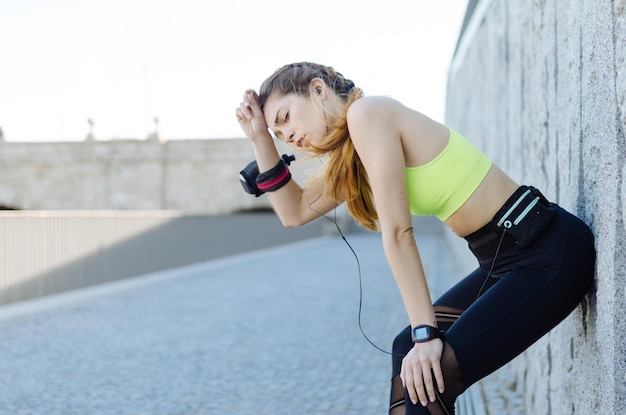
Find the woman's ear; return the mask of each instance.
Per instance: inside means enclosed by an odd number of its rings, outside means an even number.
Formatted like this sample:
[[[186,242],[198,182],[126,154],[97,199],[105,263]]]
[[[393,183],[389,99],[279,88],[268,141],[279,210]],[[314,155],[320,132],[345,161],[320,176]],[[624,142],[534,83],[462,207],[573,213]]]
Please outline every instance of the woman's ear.
[[[321,99],[325,99],[327,95],[327,86],[323,80],[319,78],[314,78],[311,82],[312,93],[314,91],[315,95],[321,98]]]

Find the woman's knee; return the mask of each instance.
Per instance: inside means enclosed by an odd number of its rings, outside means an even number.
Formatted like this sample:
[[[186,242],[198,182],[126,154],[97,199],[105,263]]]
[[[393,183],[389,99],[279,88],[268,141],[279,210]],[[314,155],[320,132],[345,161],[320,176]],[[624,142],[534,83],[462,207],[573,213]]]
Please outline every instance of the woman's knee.
[[[410,325],[398,334],[395,338],[393,342],[392,349],[392,353],[395,355],[401,355],[403,356],[407,354],[409,350],[413,347],[413,343],[411,337]]]
[[[410,350],[413,346],[410,333],[410,327],[407,327],[396,336],[393,342],[392,349],[392,378],[399,375],[401,370],[402,365],[402,361],[404,357]]]

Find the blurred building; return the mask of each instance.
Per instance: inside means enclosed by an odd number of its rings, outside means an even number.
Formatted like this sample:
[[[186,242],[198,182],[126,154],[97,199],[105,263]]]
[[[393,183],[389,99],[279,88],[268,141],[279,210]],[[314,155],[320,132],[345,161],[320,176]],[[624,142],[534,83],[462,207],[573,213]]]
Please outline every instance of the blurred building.
[[[24,210],[168,210],[222,214],[269,207],[267,197],[258,198],[244,193],[239,181],[239,171],[255,157],[248,139],[184,140],[163,141],[156,139],[99,141],[90,139],[83,142],[2,143],[0,150],[0,206]],[[298,160],[290,166],[296,178],[308,173],[311,166],[301,162],[302,156],[297,155]],[[284,152],[294,153],[284,146]]]

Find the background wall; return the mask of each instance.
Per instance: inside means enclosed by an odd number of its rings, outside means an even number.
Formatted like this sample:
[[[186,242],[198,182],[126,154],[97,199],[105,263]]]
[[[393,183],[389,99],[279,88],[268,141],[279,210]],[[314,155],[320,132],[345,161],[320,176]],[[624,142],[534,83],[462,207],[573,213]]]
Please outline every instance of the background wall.
[[[598,256],[595,288],[569,318],[508,367],[517,376],[517,387],[524,396],[527,413],[559,415],[572,414],[626,414],[626,270],[626,191],[624,186],[626,143],[626,0],[481,0],[473,4],[474,12],[466,27],[450,69],[446,122],[475,142],[518,182],[538,186],[547,197],[580,216],[595,231]]]
[[[106,141],[22,143],[0,142],[0,206],[29,210],[129,210],[136,209],[169,210],[218,214],[270,207],[267,198],[258,198],[244,193],[238,179],[240,170],[255,157],[248,139],[209,140],[179,140],[167,142],[152,140],[124,140]],[[316,166],[301,160],[305,157],[297,155],[298,160],[290,166],[295,178],[302,181],[302,174],[306,175]],[[279,150],[292,154],[292,150],[282,145]]]

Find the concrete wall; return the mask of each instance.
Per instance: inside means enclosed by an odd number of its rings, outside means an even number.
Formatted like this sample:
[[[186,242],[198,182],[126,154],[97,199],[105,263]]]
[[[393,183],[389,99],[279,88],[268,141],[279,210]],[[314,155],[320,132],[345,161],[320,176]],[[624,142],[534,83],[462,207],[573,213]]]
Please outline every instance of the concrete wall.
[[[162,143],[154,140],[131,140],[37,143],[22,143],[0,142],[0,206],[29,210],[130,210],[145,209],[222,214],[236,211],[270,207],[266,197],[256,198],[243,192],[238,179],[239,171],[255,157],[248,139],[225,139],[221,140],[179,140]],[[299,160],[292,164],[292,171],[298,181],[314,167],[301,161],[303,157],[297,156]],[[282,145],[281,152],[294,153]]]
[[[580,216],[594,230],[598,254],[596,287],[569,318],[506,368],[516,372],[518,389],[524,394],[526,413],[559,415],[572,414],[626,414],[626,216],[626,137],[626,0],[479,0],[461,40],[449,73],[447,123],[473,140],[518,182],[539,186],[547,197]]]

